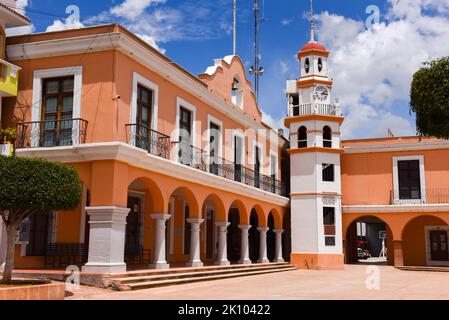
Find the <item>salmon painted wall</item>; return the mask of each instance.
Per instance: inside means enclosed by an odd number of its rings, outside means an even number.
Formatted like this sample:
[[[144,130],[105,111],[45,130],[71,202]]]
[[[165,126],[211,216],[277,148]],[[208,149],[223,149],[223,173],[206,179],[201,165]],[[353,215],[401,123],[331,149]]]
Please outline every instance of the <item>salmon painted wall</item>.
[[[449,159],[449,150],[441,149],[443,150],[427,150],[421,151],[399,152],[366,153],[360,154],[343,154],[341,158],[343,205],[359,205],[390,204],[390,192],[393,188],[393,157],[402,156],[409,156],[424,155],[424,161],[426,185],[426,189],[436,189],[440,188],[447,189],[447,181],[449,181],[449,162],[444,159]]]

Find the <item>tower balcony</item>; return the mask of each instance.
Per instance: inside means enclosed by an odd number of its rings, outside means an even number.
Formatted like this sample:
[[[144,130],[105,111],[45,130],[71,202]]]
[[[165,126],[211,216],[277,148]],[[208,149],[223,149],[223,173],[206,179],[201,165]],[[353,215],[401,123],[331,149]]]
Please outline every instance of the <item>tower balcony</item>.
[[[18,91],[19,73],[21,68],[17,66],[6,61],[0,59],[0,97],[12,97],[17,96]]]
[[[338,118],[342,115],[340,107],[338,104],[313,103],[312,103],[297,105],[289,104],[289,117],[294,117],[312,115],[337,116]]]

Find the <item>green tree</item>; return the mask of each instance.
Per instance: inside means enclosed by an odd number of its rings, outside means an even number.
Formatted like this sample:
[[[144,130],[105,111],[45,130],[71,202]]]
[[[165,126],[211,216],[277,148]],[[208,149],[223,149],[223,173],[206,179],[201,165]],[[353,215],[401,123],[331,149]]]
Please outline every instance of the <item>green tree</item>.
[[[39,159],[30,159],[14,157],[6,157],[0,156],[0,213],[6,228],[7,236],[7,253],[5,266],[2,283],[11,283],[13,267],[14,267],[14,250],[16,233],[22,221],[34,214],[43,214],[43,212],[62,210],[71,210],[77,207],[81,200],[82,184],[75,168],[66,166],[62,164]]]
[[[418,134],[429,137],[432,136],[440,138],[449,139],[449,57],[447,57],[424,63],[423,67],[414,74],[411,91],[410,111],[416,114],[416,123]]]

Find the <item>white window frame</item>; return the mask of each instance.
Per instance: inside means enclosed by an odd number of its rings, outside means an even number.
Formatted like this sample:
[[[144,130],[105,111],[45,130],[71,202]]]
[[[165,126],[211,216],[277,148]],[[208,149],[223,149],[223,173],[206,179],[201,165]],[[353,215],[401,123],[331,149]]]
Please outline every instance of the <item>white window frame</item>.
[[[431,260],[431,245],[429,237],[429,232],[432,231],[446,231],[448,235],[448,240],[449,238],[449,226],[445,226],[441,225],[443,226],[425,226],[424,229],[425,234],[426,250],[426,262],[428,266],[449,266],[449,261],[437,261]]]
[[[223,158],[223,122],[209,114],[207,116],[207,127],[206,136],[207,146],[206,150],[208,155],[210,154],[210,142],[209,144],[211,131],[210,124],[212,123],[218,126],[220,131],[219,139],[218,144],[218,157]]]
[[[398,205],[403,204],[426,204],[426,187],[425,172],[425,168],[424,155],[412,155],[410,156],[405,156],[393,157],[393,196],[394,204]],[[420,176],[421,199],[411,200],[399,200],[399,180],[398,161],[412,161],[414,160],[419,160]]]
[[[235,155],[235,137],[239,137],[242,141],[242,146],[241,161],[240,165],[244,167],[246,166],[246,156],[245,149],[246,151],[245,144],[245,137],[243,133],[237,130],[234,130],[232,135],[232,139],[231,146],[232,147],[231,154],[231,161],[234,161]]]
[[[180,129],[179,125],[181,108],[182,107],[188,110],[192,113],[191,126],[191,141],[193,147],[197,147],[196,136],[196,106],[177,96],[176,105],[176,121],[174,133],[175,133],[175,137],[171,137],[173,141],[179,141]],[[179,142],[175,149],[175,155],[176,161],[179,161]]]
[[[264,146],[261,142],[253,141],[253,145],[252,149],[253,153],[252,159],[253,163],[252,162],[253,167],[253,171],[255,169],[256,159],[255,160],[256,152],[256,147],[260,148],[260,152],[261,160],[260,158],[261,164],[261,169],[260,174],[263,175],[265,174],[264,157],[265,153],[264,152]]]
[[[49,69],[35,70],[33,76],[33,87],[32,100],[31,121],[33,122],[37,122],[41,121],[42,112],[43,80],[48,79],[69,76],[74,76],[74,88],[73,105],[72,118],[75,119],[81,118],[82,88],[82,82],[83,66],[74,66],[70,67]],[[30,143],[32,147],[39,147],[39,127],[37,127],[38,133],[32,137]],[[77,134],[72,134],[73,145],[79,144],[79,138]]]
[[[271,173],[272,165],[272,157],[273,155],[276,161],[275,164],[275,179],[278,180],[279,172],[279,162],[278,153],[272,150],[270,150],[269,164],[270,176],[271,178],[272,172]]]
[[[159,90],[159,86],[136,72],[133,73],[132,96],[131,105],[130,124],[135,124],[137,121],[137,104],[138,86],[140,85],[152,91],[153,94],[152,99],[152,118],[151,129],[157,132],[158,126],[158,104]]]

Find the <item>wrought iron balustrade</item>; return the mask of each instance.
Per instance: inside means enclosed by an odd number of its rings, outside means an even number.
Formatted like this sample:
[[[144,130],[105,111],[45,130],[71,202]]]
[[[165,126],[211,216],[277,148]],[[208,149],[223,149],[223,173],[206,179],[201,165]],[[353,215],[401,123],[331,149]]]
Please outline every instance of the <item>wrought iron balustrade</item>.
[[[81,119],[62,119],[60,120],[53,120],[30,122],[21,122],[17,123],[17,132],[16,147],[17,149],[28,148],[53,147],[64,146],[70,146],[85,143],[88,121]]]
[[[147,151],[152,154],[166,159],[170,159],[170,137],[166,135],[159,132],[153,130],[149,128],[144,125],[136,124],[126,124],[128,144]]]
[[[438,189],[423,189],[412,187],[408,187],[404,188],[401,188],[397,190],[392,190],[390,193],[390,204],[395,205],[420,204],[449,204],[449,189],[442,188]]]

